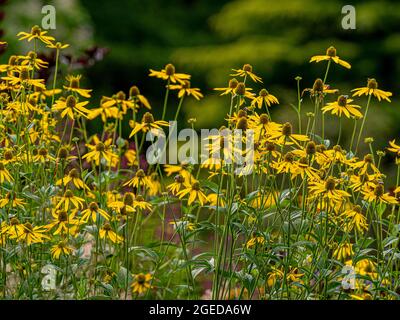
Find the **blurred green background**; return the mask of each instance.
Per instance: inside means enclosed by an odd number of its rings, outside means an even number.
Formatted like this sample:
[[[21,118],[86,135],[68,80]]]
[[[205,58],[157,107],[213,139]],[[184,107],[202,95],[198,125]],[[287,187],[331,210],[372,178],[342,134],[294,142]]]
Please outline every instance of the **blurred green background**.
[[[387,141],[400,136],[400,112],[397,96],[399,89],[398,75],[400,70],[400,1],[391,0],[351,1],[356,10],[356,30],[344,30],[341,25],[342,7],[349,2],[337,0],[324,1],[318,0],[188,0],[121,0],[117,1],[93,0],[67,0],[51,1],[29,0],[11,0],[2,7],[5,14],[2,24],[5,33],[4,38],[8,41],[20,30],[29,30],[31,25],[40,23],[42,18],[41,7],[45,4],[53,4],[57,10],[57,29],[53,32],[61,42],[72,43],[71,54],[77,56],[90,46],[106,47],[111,50],[104,58],[89,68],[74,71],[86,74],[85,86],[96,90],[92,105],[96,105],[102,95],[111,95],[120,90],[127,92],[132,84],[138,85],[142,93],[150,99],[155,113],[160,116],[164,92],[163,81],[147,77],[149,67],[158,70],[171,61],[176,66],[178,72],[192,73],[192,86],[200,88],[207,97],[199,102],[186,99],[180,124],[186,126],[186,119],[196,116],[198,128],[218,127],[223,124],[229,103],[228,98],[219,97],[211,88],[226,86],[231,68],[239,68],[245,63],[253,64],[255,74],[264,78],[264,86],[279,98],[281,105],[272,107],[272,117],[278,121],[295,121],[295,114],[288,104],[296,102],[296,76],[302,76],[301,88],[311,87],[316,77],[323,77],[326,63],[312,64],[308,62],[312,55],[324,54],[327,47],[333,45],[337,48],[339,56],[353,65],[351,71],[333,64],[327,82],[345,94],[349,94],[352,88],[365,86],[368,76],[378,79],[380,88],[394,93],[393,103],[373,102],[370,116],[367,121],[366,136],[375,136],[375,149],[385,148]],[[326,127],[329,136],[336,139],[338,120],[328,115]],[[350,137],[353,123],[345,121],[344,137]],[[171,99],[169,115],[173,116],[176,106]],[[357,104],[365,107],[366,97],[356,100]],[[254,85],[256,92],[263,87]],[[304,99],[307,103],[310,99],[305,95]]]

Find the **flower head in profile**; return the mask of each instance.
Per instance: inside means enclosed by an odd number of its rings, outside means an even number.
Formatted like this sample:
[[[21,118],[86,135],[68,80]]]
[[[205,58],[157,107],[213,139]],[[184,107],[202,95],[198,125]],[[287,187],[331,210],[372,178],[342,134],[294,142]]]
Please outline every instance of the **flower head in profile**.
[[[245,77],[249,76],[254,82],[258,82],[262,83],[262,81],[261,77],[258,76],[253,73],[253,69],[252,65],[248,64],[244,64],[242,68],[240,69],[231,69],[236,73],[231,74],[231,76],[240,76],[245,78]]]
[[[82,77],[82,75],[77,75],[75,76],[71,75],[67,75],[65,79],[69,82],[68,85],[64,85],[63,88],[71,92],[73,92],[77,93],[83,97],[86,98],[90,98],[91,96],[91,89],[86,89],[80,88],[80,80]]]
[[[167,64],[164,69],[160,70],[162,71],[157,71],[150,69],[150,73],[149,76],[152,77],[156,77],[165,80],[167,80],[172,83],[182,83],[186,80],[190,80],[191,75],[182,73],[176,73],[175,70],[175,66],[172,64]]]
[[[23,66],[18,70],[16,70],[16,73],[20,75],[17,76],[11,73],[8,76],[2,77],[2,79],[8,81],[10,85],[15,86],[22,85],[20,86],[27,87],[38,87],[44,90],[46,90],[45,84],[43,79],[32,79],[31,76],[31,68],[27,66]]]
[[[27,244],[29,246],[32,244],[38,243],[42,243],[46,240],[48,240],[51,238],[44,233],[47,231],[43,226],[34,226],[30,223],[28,222],[24,224],[23,225],[23,231],[21,234],[17,235],[10,236],[10,240],[15,238],[18,242],[23,242]]]
[[[51,44],[55,39],[54,37],[50,36],[47,35],[48,31],[42,31],[40,27],[36,25],[32,27],[30,32],[20,32],[16,35],[18,36],[20,41],[25,40],[29,42],[33,40],[33,39],[37,39],[47,45]]]
[[[81,218],[80,220],[85,223],[87,223],[91,218],[91,221],[96,222],[97,220],[97,216],[101,216],[102,217],[106,220],[110,220],[110,215],[104,210],[100,208],[96,202],[91,202],[86,209],[81,212]]]
[[[54,259],[58,259],[62,256],[67,256],[71,255],[74,249],[65,241],[61,241],[56,244],[57,245],[52,246],[50,252],[51,250],[52,258]]]
[[[12,176],[10,174],[8,170],[5,165],[5,161],[0,161],[0,184],[3,184],[5,181],[10,182],[14,180]]]
[[[148,109],[151,109],[151,106],[148,100],[145,96],[141,94],[139,88],[135,85],[131,87],[129,91],[129,99],[133,102],[135,109],[139,109],[141,105]]]
[[[344,261],[345,260],[352,256],[354,253],[353,249],[353,245],[350,243],[345,242],[338,245],[336,249],[332,252],[334,253],[332,254],[335,259]]]
[[[358,88],[352,90],[353,94],[353,96],[360,96],[364,95],[369,96],[373,95],[374,96],[379,100],[377,101],[385,100],[389,102],[391,102],[390,98],[388,98],[392,96],[392,92],[384,91],[380,89],[378,89],[378,82],[373,78],[369,79],[368,79],[366,87],[362,87]]]
[[[363,116],[361,112],[357,109],[360,109],[361,107],[357,105],[351,104],[352,100],[343,95],[342,95],[338,97],[337,101],[329,103],[321,109],[324,113],[329,112],[334,115],[336,115],[341,118],[343,114],[344,115],[348,118],[352,117],[356,117],[358,119],[362,117]]]
[[[134,276],[134,280],[132,284],[131,285],[133,293],[136,293],[141,294],[152,287],[150,283],[152,278],[152,275],[148,273],[147,274],[139,273]]]
[[[97,166],[104,160],[107,165],[114,166],[118,160],[118,155],[114,154],[111,146],[112,142],[112,138],[107,139],[103,143],[97,136],[93,136],[93,144],[85,144],[89,150],[89,152],[85,154],[82,158],[90,162],[94,161]]]
[[[364,200],[365,200],[369,202],[373,202],[391,204],[397,204],[398,202],[396,198],[388,193],[389,192],[385,193],[383,184],[377,184],[375,187],[368,190],[365,190],[362,192],[364,196]]]
[[[387,147],[387,150],[396,154],[397,157],[400,157],[400,146],[396,144],[396,142],[394,139],[393,141],[389,141],[389,147]]]
[[[179,90],[178,93],[178,98],[181,98],[185,96],[192,96],[197,100],[201,100],[199,99],[203,98],[203,94],[201,93],[199,88],[191,88],[190,82],[186,80],[185,80],[179,84],[171,85],[168,87],[172,90]]]
[[[324,55],[318,55],[311,57],[310,62],[317,62],[317,63],[321,61],[333,61],[333,62],[342,66],[348,69],[352,68],[351,67],[351,65],[347,62],[339,58],[341,57],[337,56],[337,51],[335,47],[331,46],[326,50],[326,54]]]
[[[90,112],[90,111],[83,106],[85,106],[90,102],[86,101],[78,102],[76,98],[74,96],[70,95],[65,99],[58,99],[52,108],[52,111],[61,111],[61,117],[63,118],[66,116],[73,120],[78,116],[82,116],[87,119]]]
[[[124,238],[116,233],[111,226],[110,223],[106,222],[102,227],[99,232],[99,235],[101,239],[108,239],[112,241],[114,243],[121,243],[124,239]]]
[[[207,196],[204,193],[201,187],[199,182],[195,181],[191,185],[187,185],[186,188],[178,192],[177,195],[180,199],[184,198],[187,195],[189,195],[188,201],[188,205],[190,205],[197,200],[200,204],[202,206],[206,203],[208,202]]]
[[[216,91],[220,91],[223,92],[219,95],[222,95],[220,96],[230,94],[234,95],[235,94],[235,90],[239,82],[238,82],[236,78],[232,78],[234,79],[229,80],[228,87],[219,87],[212,89]]]
[[[258,97],[255,97],[251,103],[252,106],[256,106],[260,109],[261,109],[263,104],[264,102],[266,106],[269,107],[273,104],[279,104],[279,102],[277,98],[273,95],[269,93],[266,89],[262,89],[259,93]]]
[[[154,132],[156,132],[161,129],[162,126],[169,126],[168,122],[161,120],[154,120],[153,116],[150,112],[146,112],[143,116],[141,122],[136,122],[132,120],[128,124],[133,128],[129,136],[130,137],[134,136],[134,135],[140,131],[146,132],[150,130]]]

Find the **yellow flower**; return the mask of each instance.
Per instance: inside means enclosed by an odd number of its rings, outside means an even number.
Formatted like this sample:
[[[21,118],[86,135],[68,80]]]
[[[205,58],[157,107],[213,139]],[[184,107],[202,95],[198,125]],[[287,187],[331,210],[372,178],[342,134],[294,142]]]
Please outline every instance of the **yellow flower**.
[[[186,188],[178,192],[177,195],[180,199],[184,198],[187,195],[189,195],[188,202],[189,207],[194,201],[198,200],[201,206],[208,202],[207,196],[204,194],[200,186],[199,182],[195,181],[197,182],[191,183],[193,184],[186,187]]]
[[[350,194],[343,190],[338,189],[336,188],[337,184],[337,183],[333,177],[329,177],[326,181],[320,180],[322,181],[314,181],[310,182],[310,184],[309,188],[312,198],[318,197],[322,195],[323,199],[327,199],[334,202],[339,202],[343,201],[344,198],[346,198],[350,197]]]
[[[254,236],[246,242],[246,248],[249,249],[254,248],[252,247],[260,246],[264,245],[265,241],[266,241],[264,237],[262,236]]]
[[[378,89],[378,85],[377,81],[373,78],[372,79],[368,79],[367,86],[365,87],[357,88],[352,90],[353,94],[353,96],[359,96],[364,95],[369,96],[374,95],[378,100],[379,101],[384,100],[388,100],[386,101],[391,102],[390,98],[388,98],[392,96],[392,93]]]
[[[345,96],[342,95],[338,97],[337,101],[329,103],[321,109],[324,113],[328,112],[329,111],[334,115],[339,115],[337,116],[341,117],[343,113],[348,119],[352,116],[353,116],[357,118],[361,118],[363,116],[362,114],[358,109],[362,108],[361,107],[357,105],[348,104],[354,100],[350,99],[349,99]]]
[[[83,207],[84,199],[76,196],[73,193],[70,189],[67,189],[63,195],[64,196],[61,196],[57,205],[56,208],[57,209],[61,208],[63,206],[65,211],[68,211],[69,208],[72,208],[72,204],[75,208],[79,208],[78,209]]]
[[[5,181],[10,182],[14,180],[5,166],[5,162],[4,161],[0,161],[0,184],[3,184],[4,182]]]
[[[351,257],[354,253],[353,249],[353,245],[349,243],[345,242],[338,245],[338,246],[334,251],[332,257],[338,260],[342,260],[343,261],[349,257]]]
[[[372,171],[372,173],[379,173],[379,169],[375,166],[373,159],[373,156],[370,154],[366,154],[368,155],[364,156],[364,159],[360,161],[358,161],[352,164],[351,165],[353,169],[359,169],[359,175],[363,175],[367,174],[369,169],[373,170]]]
[[[351,65],[347,62],[343,60],[340,59],[339,56],[337,56],[336,48],[332,46],[326,50],[326,54],[324,55],[319,55],[313,56],[310,60],[310,62],[330,61],[332,61],[348,69],[352,68],[351,67]]]
[[[141,94],[139,89],[137,86],[133,86],[130,88],[129,95],[129,99],[132,100],[133,103],[135,108],[137,109],[140,107],[139,103],[148,109],[151,109],[151,106],[147,98]]]
[[[400,157],[400,146],[395,143],[395,140],[391,141],[389,141],[390,148],[389,146],[387,149],[389,151],[395,153],[397,157]]]
[[[203,98],[203,95],[198,88],[191,88],[190,86],[190,82],[186,80],[185,80],[179,84],[171,85],[168,87],[172,90],[179,90],[178,94],[178,98],[181,98],[185,96],[185,95],[189,96],[191,95],[197,100],[201,100],[199,99]]]
[[[300,146],[298,142],[304,142],[309,140],[309,138],[305,135],[297,134],[293,134],[292,129],[292,125],[288,122],[286,122],[281,128],[279,131],[275,132],[270,135],[269,140],[274,141],[276,144],[281,145],[290,145],[294,143],[298,146]]]
[[[382,184],[378,184],[373,188],[362,192],[364,196],[364,200],[368,201],[369,202],[375,202],[391,204],[397,204],[398,202],[395,197],[391,196],[389,193],[385,193],[384,191],[384,187]]]
[[[162,125],[163,126],[169,126],[168,122],[161,120],[159,120],[155,121],[153,116],[151,113],[147,112],[143,115],[141,123],[131,120],[130,119],[129,124],[133,129],[130,134],[129,137],[130,138],[140,131],[146,132],[150,130],[157,134],[157,130],[161,130]]]
[[[47,45],[48,48],[51,48],[59,50],[61,49],[65,49],[69,47],[71,45],[67,44],[63,44],[60,42],[55,42],[57,43],[52,43]]]
[[[218,91],[222,91],[221,96],[224,95],[228,94],[235,95],[235,90],[239,82],[235,79],[237,78],[232,78],[234,79],[229,80],[228,87],[221,87],[215,88],[212,90]],[[249,90],[251,90],[250,88]]]
[[[49,231],[55,227],[56,227],[56,229],[53,234],[55,235],[60,234],[69,234],[74,235],[76,234],[79,221],[75,218],[76,210],[72,211],[69,215],[66,211],[62,210],[57,210],[57,209],[52,211],[53,220],[47,225],[45,226],[47,229]]]
[[[23,225],[23,231],[20,235],[16,235],[10,236],[10,240],[15,238],[18,242],[25,242],[28,246],[35,243],[43,243],[45,239],[46,240],[48,240],[51,238],[46,235],[45,236],[46,229],[42,226],[32,226],[32,224],[28,222]]]
[[[61,113],[61,117],[63,118],[67,115],[70,119],[74,120],[75,119],[75,115],[79,115],[84,117],[87,118],[90,113],[90,111],[83,106],[87,105],[89,103],[88,101],[78,102],[76,98],[71,95],[66,98],[66,100],[62,99],[56,101],[55,105],[52,107],[52,111],[62,111]]]
[[[55,38],[47,35],[47,31],[42,31],[40,27],[36,25],[31,28],[31,32],[30,33],[26,32],[19,32],[16,37],[20,37],[19,40],[23,40],[27,39],[28,43],[29,42],[34,39],[38,39],[39,40],[45,44],[49,45],[50,44],[55,40]]]
[[[168,185],[167,188],[173,195],[177,195],[178,192],[184,188],[185,188],[185,181],[184,177],[180,174],[176,174],[174,178],[174,182]]]
[[[119,91],[119,92],[111,97],[103,97],[102,100],[102,108],[109,108],[115,106],[121,106],[123,111],[124,112],[125,112],[129,109],[134,109],[135,104],[131,101],[126,99],[126,95],[123,91]]]
[[[72,76],[74,75],[67,75],[66,80],[69,81],[69,85],[67,86],[64,85],[63,88],[69,91],[78,93],[78,94],[82,96],[82,97],[89,98],[91,97],[90,92],[93,90],[88,89],[84,89],[80,88],[80,80],[82,76],[83,75]]]
[[[358,232],[362,234],[367,230],[368,230],[368,223],[365,216],[363,214],[359,205],[355,205],[352,209],[345,210],[340,216],[343,220],[344,228],[346,232],[348,232],[352,231],[354,227],[355,227]]]
[[[143,169],[138,169],[136,172],[134,177],[126,182],[125,184],[124,182],[124,186],[129,186],[135,188],[146,188],[150,189],[151,187],[151,181],[149,177],[144,173]]]
[[[147,210],[151,210],[152,206],[151,204],[146,201],[145,200],[142,195],[137,195],[133,202],[133,207],[134,209]]]
[[[64,186],[68,186],[68,184],[74,185],[77,189],[84,189],[89,190],[89,187],[81,180],[79,171],[75,168],[74,168],[69,171],[69,173],[64,178],[60,179],[56,182],[56,185],[60,186],[60,185]]]
[[[151,286],[150,282],[152,278],[152,275],[148,273],[146,274],[140,273],[134,276],[134,280],[131,286],[132,288],[133,293],[136,293],[141,294],[151,288]]]
[[[55,158],[49,154],[48,150],[45,148],[43,147],[38,150],[37,149],[37,154],[33,157],[33,161],[35,162],[39,162],[44,163],[50,161],[54,162],[55,160]]]
[[[113,231],[111,226],[107,221],[99,231],[99,235],[101,239],[107,238],[111,240],[114,243],[121,243],[124,239],[123,237],[118,235],[117,233]]]
[[[90,151],[83,156],[82,159],[86,159],[89,163],[90,162],[94,161],[97,167],[103,159],[106,161],[107,165],[115,166],[118,160],[118,156],[111,151],[111,147],[112,139],[110,138],[103,142],[100,141],[96,135],[93,138],[94,145],[90,144],[86,144]]]
[[[20,69],[21,70],[15,71],[20,75],[17,77],[12,74],[7,75],[9,76],[3,77],[1,78],[4,80],[9,81],[10,84],[14,86],[21,85],[25,87],[32,86],[34,87],[38,87],[44,90],[46,90],[43,79],[31,79],[30,72],[31,72],[30,68],[29,68],[25,66]]]
[[[4,198],[0,199],[0,208],[2,208],[8,205],[9,205],[13,208],[19,207],[20,208],[24,208],[25,203],[26,204],[23,200],[23,199],[17,197],[16,193],[9,191],[11,192],[7,192],[6,196]]]
[[[27,65],[32,68],[39,70],[42,68],[47,68],[49,63],[37,57],[37,54],[34,52],[30,51],[26,56],[18,56],[16,60],[21,61],[21,66],[25,66]]]
[[[175,70],[175,66],[171,64],[167,64],[163,70],[159,71],[155,71],[151,69],[150,68],[150,72],[149,76],[152,77],[156,77],[164,80],[168,80],[173,83],[183,83],[185,79],[186,80],[189,80],[191,76],[187,74],[180,73],[176,73]]]
[[[266,106],[270,107],[272,103],[273,104],[279,104],[279,102],[277,98],[273,95],[269,93],[266,89],[262,89],[259,93],[259,96],[254,98],[250,105],[255,106],[256,104],[258,108],[261,109],[264,101]]]
[[[54,259],[59,259],[61,255],[68,256],[73,252],[73,248],[68,245],[67,242],[63,241],[60,241],[59,243],[51,247],[51,252],[53,260]]]
[[[231,69],[236,73],[230,75],[233,76],[239,76],[243,77],[250,76],[250,77],[254,82],[258,82],[262,83],[262,81],[261,77],[258,76],[253,73],[253,69],[252,65],[248,64],[244,64],[242,68],[243,69]]]
[[[93,222],[97,222],[97,216],[98,214],[104,218],[104,219],[108,220],[110,219],[110,215],[104,210],[100,208],[96,202],[91,202],[88,207],[88,208],[82,211],[80,221],[87,223],[90,218]]]

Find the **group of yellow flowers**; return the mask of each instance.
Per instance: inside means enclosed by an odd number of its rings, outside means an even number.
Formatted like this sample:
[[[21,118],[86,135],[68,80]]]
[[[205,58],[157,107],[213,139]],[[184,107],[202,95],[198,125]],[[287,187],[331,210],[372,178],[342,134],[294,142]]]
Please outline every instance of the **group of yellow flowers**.
[[[118,298],[307,299],[398,299],[400,292],[399,269],[400,147],[393,139],[386,150],[396,155],[397,184],[388,190],[384,185],[385,176],[380,170],[383,151],[373,152],[373,138],[365,138],[370,153],[363,156],[357,155],[370,104],[384,100],[390,102],[391,93],[379,89],[376,79],[368,79],[366,87],[354,89],[351,98],[328,85],[327,80],[333,62],[350,70],[350,64],[338,57],[335,47],[328,48],[325,55],[313,56],[309,62],[327,62],[324,78],[316,80],[311,88],[300,89],[301,78],[297,77],[298,98],[297,105],[298,124],[273,122],[269,108],[280,103],[277,98],[263,87],[257,95],[247,82],[264,83],[249,64],[234,70],[227,87],[214,89],[226,97],[229,108],[225,124],[219,129],[220,135],[211,136],[208,148],[210,158],[200,164],[187,163],[160,165],[150,165],[143,158],[145,133],[170,126],[165,118],[167,109],[172,108],[171,92],[177,92],[178,106],[173,110],[177,120],[186,97],[204,98],[199,89],[191,87],[191,75],[177,72],[171,63],[159,71],[151,70],[149,75],[166,82],[161,120],[155,120],[150,102],[134,84],[127,94],[121,91],[109,97],[103,96],[98,106],[90,101],[92,90],[81,87],[81,75],[67,75],[62,89],[57,78],[62,70],[59,61],[61,51],[68,48],[35,25],[30,32],[18,33],[19,40],[27,40],[34,47],[25,55],[11,55],[6,63],[0,65],[0,285],[2,298],[88,298],[95,296]],[[48,62],[38,58],[39,44],[56,51],[56,64],[51,82],[36,78],[39,70],[48,67]],[[244,141],[253,132],[254,151],[232,150],[234,136],[226,136],[226,129],[241,129]],[[327,113],[337,116],[340,124],[337,144],[325,138],[324,118]],[[57,271],[56,286],[49,291],[42,288],[42,266],[54,266]],[[340,145],[343,115],[355,122],[349,149]],[[302,106],[307,95],[314,106],[314,113],[307,113],[307,127],[302,129]],[[235,172],[232,151],[243,153],[247,163],[240,173]],[[102,125],[96,134],[88,137],[87,122],[100,118]],[[129,137],[122,137],[123,122],[128,122],[131,129]],[[345,274],[344,267],[350,267],[355,273]],[[366,107],[362,108],[361,96],[366,96]]]

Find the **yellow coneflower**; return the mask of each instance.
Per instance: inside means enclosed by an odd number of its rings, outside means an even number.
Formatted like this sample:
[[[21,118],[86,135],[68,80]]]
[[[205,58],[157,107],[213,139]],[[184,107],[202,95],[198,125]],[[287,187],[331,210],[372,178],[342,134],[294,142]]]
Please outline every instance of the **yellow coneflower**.
[[[262,246],[264,245],[266,241],[264,236],[254,236],[246,242],[246,248],[249,249],[250,249],[257,246]]]
[[[182,73],[176,73],[175,70],[175,66],[172,64],[167,64],[164,69],[160,70],[162,71],[157,71],[150,69],[150,73],[149,76],[152,77],[156,77],[164,80],[168,80],[173,83],[183,83],[185,79],[186,80],[190,80],[190,75]]]
[[[279,102],[277,98],[273,95],[269,93],[266,89],[262,89],[259,93],[258,97],[253,98],[252,102],[251,103],[252,106],[256,106],[260,109],[261,109],[263,104],[264,102],[266,106],[269,107],[273,104],[279,104]]]
[[[185,188],[185,181],[184,177],[180,174],[176,174],[174,178],[174,182],[172,183],[167,186],[167,190],[171,192],[173,195],[177,195],[178,192],[184,188]]]
[[[306,135],[296,134],[295,134],[291,131],[293,130],[292,125],[288,122],[286,122],[281,128],[279,131],[275,132],[270,135],[269,140],[270,140],[279,145],[291,145],[293,143],[300,147],[299,142],[304,142],[309,140],[309,139]]]
[[[326,50],[326,54],[324,55],[318,55],[311,57],[310,62],[317,62],[317,63],[321,61],[332,61],[348,69],[352,68],[351,67],[351,65],[347,62],[339,58],[339,56],[337,56],[337,52],[335,47],[331,46]]]
[[[83,116],[84,118],[88,118],[90,111],[83,106],[85,106],[89,103],[88,101],[78,102],[76,98],[74,96],[70,95],[65,100],[63,99],[57,100],[53,107],[52,106],[52,111],[61,111],[61,117],[63,118],[67,115],[70,119],[74,120],[77,115]]]
[[[28,246],[32,244],[38,243],[42,243],[46,240],[50,240],[50,237],[44,234],[46,230],[44,226],[34,226],[30,223],[28,222],[24,224],[23,225],[23,232],[17,236],[18,235],[14,235],[10,236],[10,240],[15,238],[18,242],[25,242]]]
[[[190,82],[186,80],[185,80],[179,84],[171,85],[168,87],[172,90],[179,90],[178,94],[178,98],[181,98],[185,96],[185,95],[188,96],[192,95],[196,100],[201,100],[199,99],[203,98],[203,94],[201,93],[199,88],[191,88]]]
[[[98,221],[97,220],[97,216],[98,214],[104,218],[105,220],[109,220],[110,219],[110,215],[104,210],[100,208],[96,202],[91,202],[88,207],[88,208],[82,211],[80,221],[87,223],[90,219],[94,222]]]
[[[67,256],[71,255],[74,249],[70,246],[68,244],[66,241],[60,241],[60,242],[53,246],[52,245],[50,252],[51,250],[52,258],[55,259],[59,259],[61,255],[66,256]]]
[[[119,106],[122,108],[123,112],[125,112],[129,109],[134,109],[135,104],[131,101],[127,99],[126,94],[122,91],[120,91],[111,97],[102,97],[102,107],[105,108],[109,108],[115,106]]]
[[[243,69],[231,69],[236,73],[230,75],[233,76],[239,76],[243,77],[250,76],[250,77],[254,82],[258,82],[262,83],[262,81],[261,77],[258,76],[253,73],[253,69],[252,65],[248,64],[244,64],[242,68]]]
[[[152,275],[149,273],[146,274],[140,273],[136,275],[135,274],[133,283],[131,285],[133,293],[136,293],[141,294],[151,288],[151,286],[150,282],[152,278]]]
[[[26,39],[29,42],[33,40],[33,39],[37,39],[44,43],[45,44],[51,44],[55,39],[54,37],[50,36],[47,35],[48,31],[42,31],[40,27],[36,25],[32,27],[30,32],[19,32],[16,37],[21,37],[17,40],[21,41]]]
[[[134,200],[133,202],[133,206],[137,211],[137,209],[144,210],[151,210],[152,206],[149,202],[145,201],[144,197],[141,195],[137,195]]]
[[[375,166],[373,156],[370,154],[366,154],[368,155],[364,156],[364,159],[351,164],[351,167],[354,169],[358,169],[359,171],[359,175],[363,175],[367,174],[369,169],[373,171],[371,172],[375,174],[378,173],[379,173],[379,169]]]
[[[340,216],[344,221],[343,220],[344,226],[344,228],[346,232],[350,232],[355,228],[358,232],[362,234],[366,231],[368,230],[368,223],[365,216],[363,214],[360,206],[358,205],[357,205],[352,208],[344,211]]]
[[[147,112],[143,115],[141,122],[136,122],[132,120],[129,121],[129,125],[131,126],[132,130],[129,136],[129,138],[130,138],[140,131],[147,132],[147,131],[157,129],[155,130],[160,130],[162,126],[168,127],[169,126],[168,122],[161,120],[159,120],[155,121],[153,116],[151,113]]]
[[[49,48],[55,49],[59,50],[68,48],[71,45],[67,44],[64,44],[60,42],[55,42],[57,43],[51,43],[46,46]]]
[[[27,65],[32,68],[39,70],[43,68],[47,68],[48,66],[48,62],[45,61],[39,58],[38,58],[36,53],[32,51],[31,51],[25,56],[18,56],[16,60],[21,61],[21,66],[25,66]]]
[[[228,87],[222,87],[214,88],[213,90],[217,91],[221,91],[222,93],[219,95],[226,95],[228,94],[235,95],[235,90],[239,82],[238,82],[236,78],[232,78],[234,79],[229,80]],[[249,90],[251,90],[250,88]]]
[[[143,170],[144,169],[138,169],[136,172],[134,177],[126,182],[125,184],[124,182],[124,186],[129,186],[135,188],[146,188],[150,189],[151,185],[150,177],[146,176],[146,175]]]
[[[50,161],[55,162],[56,160],[48,151],[48,149],[44,147],[38,149],[36,155],[34,155],[33,160],[35,162],[39,162],[44,163]]]
[[[22,198],[18,198],[15,192],[10,191],[9,193],[8,191],[5,197],[0,199],[0,208],[2,208],[8,205],[9,205],[13,208],[20,207],[20,208],[24,208],[25,203]]]
[[[67,75],[66,80],[70,82],[69,83],[66,87],[64,84],[63,88],[69,91],[78,93],[78,94],[82,96],[82,97],[89,98],[91,97],[91,89],[84,89],[80,88],[80,80],[82,76],[83,75],[77,75],[75,76],[71,75]]]
[[[89,190],[89,188],[83,181],[80,176],[78,169],[74,168],[69,171],[69,173],[64,177],[56,181],[56,185],[68,186],[69,184],[73,185],[78,189],[84,189]]]
[[[320,99],[321,99],[327,94],[333,94],[338,93],[338,89],[331,89],[331,88],[328,84],[324,84],[323,80],[319,78],[317,78],[314,83],[312,88],[308,88],[304,89],[302,94],[305,92],[309,92],[311,97],[316,97]]]
[[[0,161],[0,184],[3,184],[4,182],[5,181],[10,182],[14,180],[5,166],[5,162],[4,161]]]
[[[75,217],[76,213],[76,210],[73,210],[69,215],[66,211],[62,210],[56,210],[52,210],[52,212],[53,219],[50,223],[45,226],[46,227],[48,231],[50,231],[55,228],[54,235],[61,234],[69,234],[74,235],[76,234],[79,222]]]
[[[97,136],[94,136],[93,141],[94,144],[86,144],[90,151],[83,156],[82,159],[86,159],[89,163],[90,162],[94,161],[97,166],[100,164],[103,159],[106,161],[107,165],[115,166],[118,160],[118,156],[112,152],[111,147],[112,139],[110,138],[103,142],[100,141]]]
[[[345,242],[338,245],[338,247],[334,250],[332,255],[335,259],[343,261],[350,257],[354,254],[353,247],[354,246],[350,243]]]
[[[351,90],[353,93],[354,91],[353,96],[359,96],[364,95],[369,96],[373,95],[374,96],[379,100],[377,101],[386,100],[389,102],[391,102],[390,98],[393,94],[391,92],[385,91],[378,89],[378,85],[377,81],[373,78],[370,79],[368,79],[366,87],[362,87]]]
[[[45,84],[43,79],[31,79],[30,72],[31,74],[31,69],[25,66],[20,68],[21,69],[16,71],[19,75],[18,77],[12,74],[7,75],[9,76],[2,77],[2,79],[8,81],[10,85],[17,86],[17,85],[28,86],[38,87],[44,90],[46,90]]]
[[[361,107],[357,105],[349,104],[354,100],[350,99],[349,99],[345,96],[342,95],[338,97],[337,101],[329,103],[321,109],[324,113],[328,112],[330,110],[331,114],[341,117],[343,113],[348,119],[352,116],[357,117],[358,119],[363,117],[362,113],[359,110]]]
[[[124,238],[116,233],[117,232],[114,232],[111,226],[107,221],[99,231],[99,235],[101,239],[105,239],[106,238],[110,239],[113,243],[120,243],[122,242]]]
[[[63,207],[65,211],[69,211],[67,210],[72,207],[71,205],[75,206],[74,207],[79,209],[83,207],[84,199],[74,195],[74,193],[69,189],[67,189],[63,195],[60,198],[57,205],[56,204],[56,209]]]
[[[369,202],[374,202],[392,204],[396,204],[398,203],[397,199],[389,194],[384,192],[384,186],[381,184],[377,184],[374,188],[367,190],[363,190],[362,192],[364,196],[364,200],[368,201]]]
[[[327,199],[334,202],[341,202],[345,198],[351,197],[348,192],[336,188],[338,182],[332,177],[328,177],[325,182],[324,180],[318,181],[314,181],[310,182],[309,188],[312,198],[322,196],[323,199]]]
[[[132,86],[129,91],[129,99],[133,102],[135,109],[137,109],[142,105],[148,109],[151,109],[151,106],[147,98],[141,94],[139,88],[136,86]]]
[[[396,156],[400,158],[400,146],[395,143],[396,142],[395,139],[393,141],[389,141],[390,148],[389,146],[387,149],[387,150],[396,154]]]
[[[207,196],[204,194],[199,183],[200,182],[195,181],[189,186],[188,186],[184,189],[178,192],[177,195],[180,199],[184,198],[187,195],[189,195],[188,201],[188,205],[190,205],[195,201],[197,200],[200,204],[202,206],[206,203],[208,202]]]

